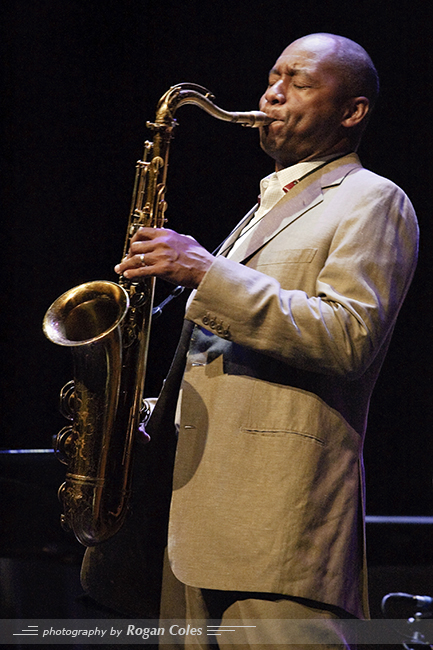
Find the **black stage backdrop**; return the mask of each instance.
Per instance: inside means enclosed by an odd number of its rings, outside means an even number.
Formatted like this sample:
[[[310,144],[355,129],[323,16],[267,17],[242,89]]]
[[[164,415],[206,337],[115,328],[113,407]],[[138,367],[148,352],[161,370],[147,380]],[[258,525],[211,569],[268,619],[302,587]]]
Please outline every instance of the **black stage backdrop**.
[[[3,354],[0,447],[5,448],[49,448],[53,436],[65,423],[57,411],[59,388],[71,378],[71,353],[45,340],[40,326],[50,302],[72,286],[92,279],[116,279],[112,267],[119,260],[123,246],[136,160],[141,157],[143,140],[150,137],[144,122],[153,119],[157,100],[171,85],[185,80],[205,85],[215,94],[217,103],[227,110],[253,110],[265,87],[268,71],[281,51],[291,40],[311,32],[323,31],[341,34],[360,42],[371,54],[382,79],[382,95],[359,154],[365,166],[401,185],[411,198],[419,216],[422,237],[419,267],[396,330],[394,339],[373,399],[366,448],[368,514],[431,515],[433,503],[432,472],[432,388],[431,285],[431,193],[432,77],[431,22],[423,0],[340,2],[249,1],[71,0],[5,0],[2,4],[4,70],[2,100],[4,105],[3,172],[1,339]],[[258,147],[257,132],[215,120],[192,105],[178,110],[179,127],[172,145],[168,183],[169,226],[194,236],[211,251],[256,200],[259,179],[272,170],[272,164]],[[146,394],[156,394],[167,370],[182,321],[183,299],[154,323]],[[156,297],[163,298],[172,287],[160,282]]]

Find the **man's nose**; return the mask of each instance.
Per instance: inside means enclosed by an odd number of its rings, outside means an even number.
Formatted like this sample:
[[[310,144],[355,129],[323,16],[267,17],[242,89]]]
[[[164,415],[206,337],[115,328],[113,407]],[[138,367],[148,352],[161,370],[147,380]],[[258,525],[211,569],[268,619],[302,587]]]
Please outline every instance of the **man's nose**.
[[[282,85],[282,80],[279,80],[267,88],[266,92],[264,93],[263,97],[265,101],[272,105],[281,104],[285,103],[285,96]]]

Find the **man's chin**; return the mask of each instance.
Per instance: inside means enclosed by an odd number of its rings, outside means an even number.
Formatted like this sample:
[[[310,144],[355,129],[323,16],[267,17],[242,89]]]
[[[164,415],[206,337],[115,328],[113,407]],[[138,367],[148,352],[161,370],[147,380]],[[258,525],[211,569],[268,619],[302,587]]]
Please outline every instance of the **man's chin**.
[[[277,158],[279,148],[277,143],[273,135],[265,131],[268,127],[263,127],[260,131],[260,145],[264,152],[273,159]]]

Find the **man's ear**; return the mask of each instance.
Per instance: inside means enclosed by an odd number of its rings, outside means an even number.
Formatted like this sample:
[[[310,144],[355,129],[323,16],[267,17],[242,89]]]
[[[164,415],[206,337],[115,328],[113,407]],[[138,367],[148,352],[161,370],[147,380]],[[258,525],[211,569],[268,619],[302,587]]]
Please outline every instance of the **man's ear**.
[[[350,99],[346,105],[345,111],[343,117],[341,124],[346,127],[353,127],[361,123],[366,116],[369,110],[369,102],[368,98],[363,96],[358,96]]]

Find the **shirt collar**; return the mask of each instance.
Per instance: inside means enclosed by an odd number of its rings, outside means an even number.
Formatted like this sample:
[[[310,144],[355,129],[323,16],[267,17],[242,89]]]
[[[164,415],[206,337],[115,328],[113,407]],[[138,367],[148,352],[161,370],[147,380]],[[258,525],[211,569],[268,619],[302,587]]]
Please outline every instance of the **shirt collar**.
[[[286,186],[291,185],[296,181],[300,179],[304,176],[310,173],[317,167],[334,158],[335,158],[335,154],[324,156],[316,160],[300,162],[283,169],[275,173],[279,181],[282,191],[287,191]]]

